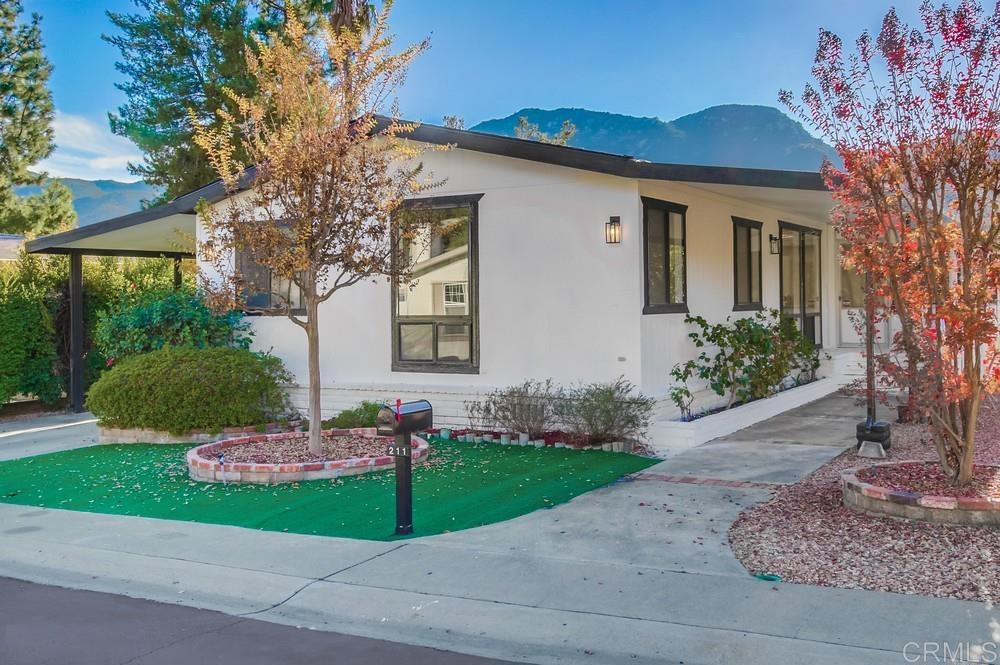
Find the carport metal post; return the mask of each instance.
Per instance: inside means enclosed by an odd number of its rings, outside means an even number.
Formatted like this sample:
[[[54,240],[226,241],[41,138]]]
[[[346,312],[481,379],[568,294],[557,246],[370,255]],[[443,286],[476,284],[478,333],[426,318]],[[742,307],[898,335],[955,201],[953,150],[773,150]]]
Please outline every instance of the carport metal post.
[[[70,255],[69,296],[70,329],[69,350],[69,395],[70,407],[73,412],[79,413],[84,410],[83,403],[83,347],[84,343],[83,306],[82,255],[79,251],[72,251]]]

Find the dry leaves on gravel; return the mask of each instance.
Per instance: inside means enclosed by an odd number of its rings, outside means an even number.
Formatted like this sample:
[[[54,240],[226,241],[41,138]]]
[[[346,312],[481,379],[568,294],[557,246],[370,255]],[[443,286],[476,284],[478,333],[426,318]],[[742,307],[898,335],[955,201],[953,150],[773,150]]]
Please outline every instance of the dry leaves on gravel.
[[[1000,528],[940,525],[865,515],[841,505],[840,474],[863,463],[848,450],[799,482],[778,490],[772,499],[745,511],[729,529],[730,544],[736,556],[751,573],[773,573],[791,582],[993,602],[1000,600]],[[935,451],[923,425],[893,425],[892,460],[936,461]],[[984,407],[977,436],[976,464],[1000,465],[1000,411],[995,400]]]
[[[360,457],[378,457],[386,454],[386,445],[389,439],[382,437],[368,437],[356,435],[333,436],[323,435],[323,455],[317,456],[308,450],[308,439],[305,435],[300,438],[242,444],[228,448],[224,451],[226,463],[254,463],[261,464],[304,463],[327,460],[339,460]]]

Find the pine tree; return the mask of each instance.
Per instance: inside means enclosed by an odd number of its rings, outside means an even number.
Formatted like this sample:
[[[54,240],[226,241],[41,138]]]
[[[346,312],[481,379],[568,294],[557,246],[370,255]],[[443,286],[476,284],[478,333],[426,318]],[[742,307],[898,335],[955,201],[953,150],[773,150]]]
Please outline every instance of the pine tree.
[[[126,78],[116,86],[126,94],[127,102],[109,116],[112,132],[130,139],[144,154],[143,164],[129,164],[129,171],[152,185],[164,188],[163,201],[206,184],[218,177],[202,151],[194,142],[190,112],[203,124],[217,124],[216,110],[236,111],[224,90],[228,88],[240,96],[253,96],[256,83],[246,70],[245,49],[259,39],[278,31],[292,10],[307,27],[314,26],[319,16],[356,12],[370,15],[369,6],[356,0],[134,0],[139,13],[107,13],[119,32],[102,37],[120,50],[121,58],[116,67]]]
[[[70,191],[58,182],[50,182],[40,194],[27,197],[17,197],[14,186],[40,184],[45,180],[45,174],[31,171],[31,167],[51,154],[54,149],[52,123],[54,108],[48,81],[52,69],[43,52],[39,16],[34,13],[26,23],[18,21],[23,10],[20,0],[4,0],[0,5],[0,232],[36,234],[50,232],[72,224],[75,220]]]

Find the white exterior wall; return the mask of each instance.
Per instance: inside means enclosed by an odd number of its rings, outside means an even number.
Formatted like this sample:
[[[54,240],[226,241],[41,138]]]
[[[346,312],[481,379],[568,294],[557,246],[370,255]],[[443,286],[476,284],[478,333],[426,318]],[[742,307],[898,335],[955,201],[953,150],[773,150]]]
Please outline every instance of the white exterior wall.
[[[463,421],[465,401],[476,393],[534,378],[551,378],[562,384],[608,380],[623,375],[658,400],[660,417],[671,417],[675,410],[666,398],[671,367],[693,355],[683,314],[643,314],[642,195],[686,205],[688,309],[716,323],[733,314],[732,215],[762,221],[762,291],[765,308],[779,306],[779,257],[768,252],[768,235],[778,234],[778,220],[822,228],[823,333],[826,346],[837,345],[837,267],[833,234],[822,222],[763,207],[686,184],[636,180],[464,150],[425,153],[424,167],[447,182],[424,196],[483,194],[479,202],[479,374],[392,372],[391,293],[387,282],[362,283],[341,291],[321,306],[321,360],[324,418],[365,399],[430,398],[439,425]],[[302,387],[308,382],[305,333],[283,317],[254,317],[255,348],[279,355]],[[607,245],[603,229],[610,215],[622,218],[622,243]],[[295,405],[305,408],[305,389],[292,389]],[[715,396],[702,393],[699,406],[707,406]]]
[[[520,382],[528,378],[551,378],[562,383],[603,380],[623,374],[638,384],[641,379],[640,339],[641,279],[637,183],[633,180],[462,150],[424,154],[425,168],[448,181],[425,196],[484,194],[479,203],[479,374],[392,372],[391,295],[387,282],[359,284],[339,292],[321,306],[321,366],[325,415],[355,404],[362,399],[429,394],[437,395],[436,411],[446,418],[463,415],[462,402],[470,393]],[[282,317],[254,317],[255,347],[279,355],[302,386],[308,382],[305,333]],[[604,225],[613,214],[621,217],[624,230],[621,245],[607,245]],[[302,391],[292,391],[296,401],[305,406]]]
[[[723,322],[727,317],[748,316],[754,312],[734,312],[733,216],[762,222],[762,303],[765,308],[780,308],[780,256],[769,254],[769,235],[779,235],[779,220],[822,230],[821,241],[821,267],[823,302],[822,327],[824,346],[836,346],[838,342],[836,322],[838,314],[835,286],[839,286],[832,228],[825,224],[775,209],[763,207],[680,183],[642,181],[639,185],[640,195],[688,206],[686,217],[687,259],[687,301],[690,314],[702,316],[711,323]],[[641,315],[642,363],[642,387],[649,395],[664,396],[671,383],[669,373],[673,366],[695,355],[695,347],[687,336],[692,329],[684,323],[685,315],[680,312]]]

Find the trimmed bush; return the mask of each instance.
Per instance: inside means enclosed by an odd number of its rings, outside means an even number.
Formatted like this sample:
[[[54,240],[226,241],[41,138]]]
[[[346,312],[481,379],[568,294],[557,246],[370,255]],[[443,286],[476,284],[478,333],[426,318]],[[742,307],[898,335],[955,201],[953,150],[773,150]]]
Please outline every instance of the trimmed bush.
[[[528,380],[520,384],[492,391],[481,400],[466,404],[466,409],[473,427],[483,429],[497,425],[509,433],[528,433],[531,438],[540,437],[555,425],[557,404],[561,400],[563,391],[550,378],[543,381]]]
[[[132,356],[159,349],[165,346],[189,346],[198,348],[228,346],[247,349],[251,341],[250,327],[239,311],[219,315],[211,311],[200,296],[190,291],[181,291],[151,292],[137,302],[118,311],[100,315],[95,332],[95,343],[103,356],[116,362]]]
[[[322,424],[324,429],[348,429],[364,427],[375,427],[377,414],[382,405],[381,403],[366,401],[362,401],[357,407],[350,409],[343,410],[334,417],[323,422]]]
[[[87,408],[96,415],[104,426],[124,428],[147,428],[179,435],[195,430],[215,432],[225,427],[256,425],[273,420],[285,413],[288,401],[281,385],[291,382],[291,377],[277,358],[234,348],[181,348],[168,346],[156,351],[126,359],[102,375],[87,392]]]
[[[655,400],[640,393],[634,385],[623,376],[614,381],[585,384],[573,387],[566,391],[565,397],[559,404],[559,418],[572,433],[589,439],[590,443],[595,444],[635,440],[641,438],[650,422]]]

